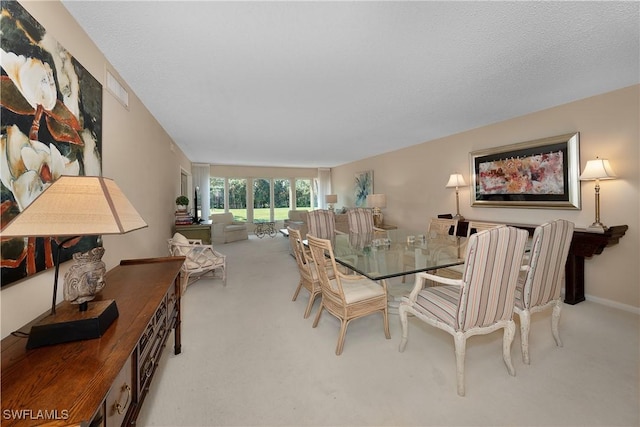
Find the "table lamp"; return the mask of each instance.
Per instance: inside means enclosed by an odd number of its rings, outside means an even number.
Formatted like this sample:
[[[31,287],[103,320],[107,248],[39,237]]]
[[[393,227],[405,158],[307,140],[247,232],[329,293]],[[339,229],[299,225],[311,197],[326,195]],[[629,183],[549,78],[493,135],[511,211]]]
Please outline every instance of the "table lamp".
[[[596,231],[603,232],[609,228],[600,222],[600,187],[599,180],[615,179],[616,176],[612,169],[608,160],[606,159],[599,159],[597,156],[595,160],[589,160],[586,165],[584,170],[580,176],[580,180],[583,181],[595,180],[595,222],[587,228]]]
[[[100,259],[104,251],[102,247],[93,248],[85,254],[77,253],[73,256],[75,262],[65,277],[65,300],[56,311],[56,301],[61,248],[66,243],[78,237],[92,235],[122,234],[148,226],[112,179],[93,176],[62,176],[47,188],[28,206],[1,230],[2,237],[59,237],[63,238],[58,244],[56,253],[53,294],[51,313],[32,326],[27,343],[27,349],[67,342],[100,337],[119,315],[114,299],[87,304],[104,285],[104,264]]]
[[[328,210],[333,211],[334,211],[334,207],[333,204],[337,203],[337,195],[335,194],[327,194],[329,195],[325,195],[325,202],[326,202],[328,206]]]
[[[464,217],[460,214],[459,209],[459,187],[463,187],[467,185],[462,175],[457,173],[451,174],[448,182],[444,188],[455,188],[456,196],[456,215],[452,218],[460,221],[464,221]]]
[[[383,227],[383,215],[381,211],[382,208],[386,208],[386,194],[371,194],[366,196],[367,206],[373,208],[373,212],[374,226],[379,227]]]

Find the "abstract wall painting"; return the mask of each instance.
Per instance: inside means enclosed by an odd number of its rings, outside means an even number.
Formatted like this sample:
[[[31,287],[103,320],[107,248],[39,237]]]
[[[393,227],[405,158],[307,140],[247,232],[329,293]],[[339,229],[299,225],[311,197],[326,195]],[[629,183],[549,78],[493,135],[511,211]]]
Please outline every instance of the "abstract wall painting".
[[[373,171],[371,170],[356,173],[355,180],[355,203],[356,207],[365,207],[367,195],[373,194]]]
[[[483,207],[553,208],[562,209],[580,209],[579,162],[579,133],[573,133],[543,139],[472,152],[470,156],[472,187],[472,206]]]
[[[56,179],[63,175],[102,176],[102,85],[16,1],[2,1],[0,20],[0,117],[0,178],[1,226],[3,227],[23,210]],[[3,287],[28,277],[53,266],[58,238],[5,238],[0,243],[1,265],[1,282]],[[60,252],[61,262],[71,259],[74,252],[84,252],[99,245],[99,236],[89,236],[69,242]]]

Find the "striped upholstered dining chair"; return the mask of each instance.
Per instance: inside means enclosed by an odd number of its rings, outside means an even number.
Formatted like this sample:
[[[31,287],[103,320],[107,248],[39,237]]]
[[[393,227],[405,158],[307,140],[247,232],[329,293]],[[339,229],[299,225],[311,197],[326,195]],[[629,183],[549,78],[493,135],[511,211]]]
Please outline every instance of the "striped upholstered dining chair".
[[[335,226],[335,215],[332,211],[320,209],[307,212],[307,220],[308,234],[323,239],[334,240],[336,231]]]
[[[347,210],[347,216],[348,220],[349,232],[352,235],[371,235],[375,238],[383,238],[387,237],[387,233],[385,230],[375,227],[374,224],[373,211],[369,208],[352,208]]]
[[[528,231],[504,226],[481,232],[471,236],[467,245],[464,273],[462,279],[450,279],[427,273],[417,273],[413,290],[408,297],[403,297],[399,307],[399,312],[402,329],[402,337],[399,350],[404,352],[408,338],[408,314],[413,314],[415,318],[449,333],[454,337],[457,377],[457,391],[460,396],[465,395],[464,366],[467,338],[474,335],[487,334],[503,328],[503,358],[509,373],[515,376],[515,372],[511,359],[511,346],[515,333],[515,324],[513,320],[513,311],[515,291],[528,235]],[[440,283],[444,286],[438,286],[423,288],[425,279]]]
[[[558,328],[562,308],[561,289],[564,282],[565,266],[574,230],[574,223],[560,219],[539,226],[535,228],[530,254],[524,267],[526,274],[520,276],[516,290],[514,311],[520,318],[521,341],[522,357],[525,364],[530,363],[528,346],[531,314],[552,308],[551,325],[552,333],[557,346],[562,346]]]

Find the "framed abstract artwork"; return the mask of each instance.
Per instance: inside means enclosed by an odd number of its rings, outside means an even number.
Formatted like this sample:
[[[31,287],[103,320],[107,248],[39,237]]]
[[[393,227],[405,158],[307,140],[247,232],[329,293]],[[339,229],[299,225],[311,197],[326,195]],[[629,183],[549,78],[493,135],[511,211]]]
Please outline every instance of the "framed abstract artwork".
[[[21,212],[53,182],[62,175],[79,175],[102,176],[102,85],[16,1],[2,1],[0,24],[0,66],[0,172],[1,223],[3,227]],[[3,238],[0,243],[1,265],[1,279],[3,287],[54,266],[53,255],[56,251],[59,239],[54,237],[42,238]],[[99,245],[99,236],[87,236],[70,241],[60,249],[61,262],[71,259],[74,252],[84,252]]]
[[[365,207],[367,195],[373,194],[373,171],[371,170],[356,173],[355,180],[355,203],[356,207]]]
[[[470,167],[472,206],[479,207],[551,208],[560,209],[580,209],[579,156],[579,133],[572,133],[552,137],[494,148],[470,152]]]

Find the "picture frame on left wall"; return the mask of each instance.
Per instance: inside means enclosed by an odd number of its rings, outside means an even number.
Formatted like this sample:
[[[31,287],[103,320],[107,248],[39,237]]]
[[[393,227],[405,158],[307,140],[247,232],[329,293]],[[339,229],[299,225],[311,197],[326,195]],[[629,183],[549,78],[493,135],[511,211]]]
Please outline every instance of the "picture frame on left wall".
[[[0,108],[1,136],[0,176],[1,222],[3,227],[21,212],[53,182],[62,175],[83,176],[102,176],[102,85],[69,52],[47,33],[46,29],[16,1],[2,1],[0,26],[1,68]],[[15,283],[54,266],[54,254],[58,245],[58,238],[19,237],[3,239],[0,245],[2,287]],[[60,250],[60,262],[70,260],[75,252],[85,252],[100,245],[99,236],[88,236],[68,241]]]

